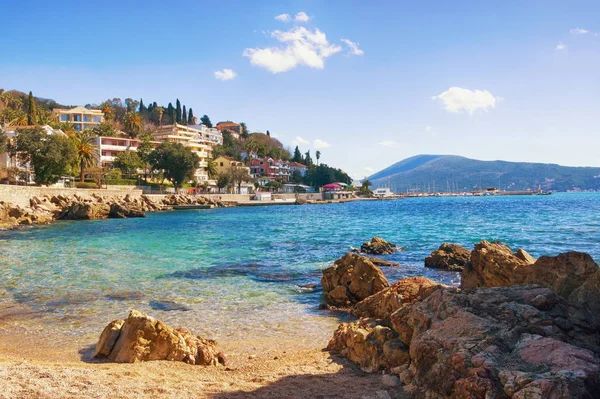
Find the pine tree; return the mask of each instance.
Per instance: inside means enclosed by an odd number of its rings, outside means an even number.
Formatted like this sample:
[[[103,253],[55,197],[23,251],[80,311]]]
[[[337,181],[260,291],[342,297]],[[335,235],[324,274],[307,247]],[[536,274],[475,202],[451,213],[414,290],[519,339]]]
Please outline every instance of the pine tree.
[[[214,127],[213,126],[208,116],[207,115],[203,115],[201,118],[201,123],[205,125],[206,127],[210,128]]]
[[[182,113],[181,104],[179,99],[177,99],[176,102],[176,122],[179,123],[181,122]]]
[[[192,108],[190,108],[188,114],[188,124],[193,124],[194,115],[193,114]]]
[[[169,118],[169,124],[172,124],[176,122],[176,111],[172,104],[173,103],[169,103],[167,109],[167,115]]]
[[[187,112],[186,107],[187,106],[183,105],[182,117],[181,118],[181,123],[186,124],[187,118]]]
[[[300,151],[298,146],[296,146],[294,152],[294,154],[292,160],[293,162],[302,163],[303,160],[302,155]]]
[[[37,117],[35,103],[33,96],[31,91],[29,92],[28,103],[28,111],[27,115],[28,125],[35,125],[37,122]]]

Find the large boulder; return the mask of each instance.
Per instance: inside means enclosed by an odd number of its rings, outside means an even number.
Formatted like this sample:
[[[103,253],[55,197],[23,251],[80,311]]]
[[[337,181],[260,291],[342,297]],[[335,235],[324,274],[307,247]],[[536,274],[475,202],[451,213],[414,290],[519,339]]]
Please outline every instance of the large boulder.
[[[119,363],[133,363],[141,361],[162,360],[181,361],[189,364],[202,365],[214,365],[224,362],[224,356],[216,351],[216,342],[196,336],[184,329],[175,329],[156,319],[136,310],[132,310],[127,319],[113,321],[103,330],[93,355],[96,358],[106,358]]]
[[[470,263],[471,252],[465,248],[457,244],[443,243],[439,248],[431,253],[425,260],[425,265],[426,267],[452,271],[461,271]]]
[[[143,211],[141,206],[136,203],[131,203],[131,201],[126,201],[123,203],[112,203],[110,206],[109,218],[123,218],[142,217],[146,217],[146,213]]]
[[[600,397],[600,338],[597,325],[590,321],[588,312],[572,305],[554,293],[551,289],[533,286],[512,286],[508,287],[485,288],[463,291],[453,288],[438,288],[426,298],[399,310],[391,316],[391,321],[399,340],[409,348],[410,367],[399,376],[414,396],[444,398],[454,397],[467,398],[585,398]]]
[[[376,372],[382,369],[391,369],[396,367],[407,366],[410,360],[407,346],[398,339],[398,334],[390,327],[374,319],[364,318],[355,322],[349,323],[343,323],[339,325],[328,345],[326,350],[337,352],[356,363],[366,372]]]
[[[412,303],[429,295],[435,288],[441,285],[425,277],[418,277],[412,277],[403,279],[377,293],[366,298],[359,302],[352,308],[351,313],[358,317],[363,317],[381,319],[386,319],[401,307]]]
[[[65,220],[86,220],[107,219],[110,213],[110,206],[105,203],[81,202],[73,202],[66,207],[59,218]]]
[[[388,242],[381,238],[377,237],[373,237],[371,241],[366,242],[361,245],[360,252],[362,253],[374,255],[392,254],[397,251],[397,246]]]
[[[360,301],[380,291],[389,286],[389,282],[379,268],[376,267],[367,257],[352,253],[348,253],[341,258],[335,261],[334,265],[322,271],[323,275],[321,281],[325,298],[327,304],[336,307],[347,308]]]

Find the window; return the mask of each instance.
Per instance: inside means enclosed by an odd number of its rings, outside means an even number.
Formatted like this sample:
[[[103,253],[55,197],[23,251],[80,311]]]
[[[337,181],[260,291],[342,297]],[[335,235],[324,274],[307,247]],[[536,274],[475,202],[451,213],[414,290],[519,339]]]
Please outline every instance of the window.
[[[84,115],[83,120],[85,122],[90,122],[91,120],[90,116],[86,115]]]
[[[223,166],[223,162],[220,162],[220,166],[222,167]]]
[[[80,122],[82,121],[81,115],[73,115],[73,121]]]
[[[80,129],[81,131],[81,126],[80,124],[76,124],[75,123],[74,128],[79,131]]]
[[[69,115],[67,114],[62,114],[60,119],[61,119],[62,122],[66,122],[69,121]]]
[[[93,118],[93,122],[96,123],[100,123],[101,121],[101,117],[99,116],[94,116]]]

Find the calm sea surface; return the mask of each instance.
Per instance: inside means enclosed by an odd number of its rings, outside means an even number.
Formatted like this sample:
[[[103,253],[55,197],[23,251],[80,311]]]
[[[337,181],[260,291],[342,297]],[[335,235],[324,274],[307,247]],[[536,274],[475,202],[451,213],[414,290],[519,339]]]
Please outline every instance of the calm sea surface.
[[[14,231],[0,231],[0,315],[18,327],[74,342],[94,341],[108,321],[126,316],[129,309],[139,309],[176,326],[182,326],[218,340],[292,339],[300,345],[323,345],[339,321],[338,316],[319,309],[321,270],[349,250],[376,235],[405,247],[404,251],[387,258],[401,263],[403,267],[382,269],[392,282],[406,276],[423,275],[448,284],[458,284],[459,276],[455,273],[434,271],[423,268],[423,259],[443,242],[456,242],[470,248],[481,239],[499,240],[515,248],[524,248],[535,256],[573,250],[588,252],[599,262],[600,258],[600,193],[539,196],[432,198],[306,206],[279,206],[151,213],[144,219],[65,222]],[[314,292],[301,287],[306,284],[317,284]]]

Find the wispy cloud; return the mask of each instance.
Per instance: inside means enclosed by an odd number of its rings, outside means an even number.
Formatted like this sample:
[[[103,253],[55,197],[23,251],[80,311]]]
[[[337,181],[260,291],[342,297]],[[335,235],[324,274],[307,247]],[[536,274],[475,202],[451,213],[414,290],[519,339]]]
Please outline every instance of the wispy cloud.
[[[365,172],[370,173],[374,172],[375,169],[372,167],[365,167],[364,170]]]
[[[399,145],[396,141],[390,140],[387,140],[383,141],[376,143],[385,147],[398,147]]]
[[[495,108],[497,102],[499,102],[502,98],[493,96],[488,90],[473,90],[457,87],[450,87],[448,90],[436,96],[431,97],[434,100],[438,100],[448,112],[457,112],[466,111],[469,115],[473,115],[475,111],[480,110],[487,111],[491,108]]]
[[[320,139],[315,139],[313,142],[313,144],[314,148],[319,149],[329,148],[332,146],[328,143]]]
[[[282,22],[288,22],[291,20],[291,16],[289,14],[283,13],[285,14],[281,14],[275,17],[274,19]]]
[[[292,141],[292,144],[297,146],[303,144],[308,145],[306,144],[310,144],[310,141],[306,140],[299,136],[297,136],[295,140]]]
[[[566,50],[567,49],[567,45],[566,45],[561,41],[559,41],[555,48],[555,50],[560,51]]]
[[[216,79],[224,81],[230,80],[235,78],[238,75],[231,69],[223,69],[222,71],[218,71],[214,72],[214,75]]]
[[[570,29],[570,34],[575,35],[581,35],[585,34],[590,33],[590,31],[586,29],[581,28],[577,27],[579,28]]]
[[[287,31],[274,30],[271,34],[271,36],[283,45],[278,47],[256,48],[246,48],[243,55],[249,58],[252,65],[258,66],[266,69],[273,73],[279,73],[288,71],[302,65],[312,68],[320,69],[324,69],[324,59],[342,50],[341,47],[330,43],[327,39],[326,34],[318,29],[311,31],[303,27],[296,26]]]
[[[295,21],[298,22],[308,22],[311,18],[304,12],[300,12],[295,15]]]
[[[341,39],[341,41],[345,43],[349,48],[348,54],[351,55],[364,55],[364,51],[358,48],[359,44],[351,41],[347,39]]]

